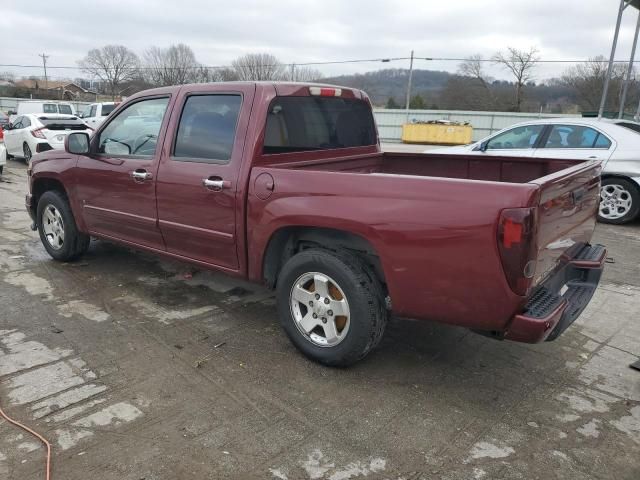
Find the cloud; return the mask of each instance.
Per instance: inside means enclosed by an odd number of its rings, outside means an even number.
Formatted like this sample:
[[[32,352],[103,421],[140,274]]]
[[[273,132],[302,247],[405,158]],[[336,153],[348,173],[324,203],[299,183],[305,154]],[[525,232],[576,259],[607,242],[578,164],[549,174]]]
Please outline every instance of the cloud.
[[[1,7],[0,26],[4,40],[0,63],[36,65],[40,64],[39,53],[48,53],[50,66],[75,66],[89,49],[112,43],[125,45],[141,55],[149,46],[166,46],[180,42],[191,46],[200,62],[207,65],[227,65],[237,56],[251,52],[267,52],[275,54],[282,61],[299,63],[368,58],[405,57],[413,49],[418,57],[463,57],[478,53],[489,58],[496,50],[511,46],[526,48],[537,45],[544,59],[583,59],[600,54],[608,55],[617,13],[617,3],[598,0],[540,0],[533,2],[522,0],[459,0],[455,2],[359,0],[281,0],[277,2],[238,0],[234,2],[182,0],[84,2],[57,0],[53,9],[47,2],[9,2]],[[407,61],[386,64],[370,63],[326,66],[318,67],[327,75],[359,72],[386,67],[407,67]],[[635,23],[635,12],[627,11],[623,22],[618,59],[628,57]],[[456,62],[430,62],[422,60],[416,62],[416,68],[456,71]],[[540,65],[538,78],[559,74],[567,65]],[[78,70],[49,70],[51,77],[76,76]],[[41,74],[41,69],[13,69],[0,67],[22,75]],[[498,67],[490,67],[491,73],[498,77],[507,77]]]

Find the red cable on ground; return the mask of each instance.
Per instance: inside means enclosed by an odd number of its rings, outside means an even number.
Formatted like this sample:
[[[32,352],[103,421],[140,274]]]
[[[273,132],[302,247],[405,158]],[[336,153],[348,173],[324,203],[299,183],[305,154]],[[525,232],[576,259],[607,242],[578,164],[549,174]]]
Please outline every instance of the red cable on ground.
[[[40,440],[46,447],[47,452],[46,465],[46,480],[50,480],[51,466],[51,446],[49,442],[42,436],[38,433],[13,419],[6,415],[0,407],[0,415],[10,423],[26,431],[34,436]]]

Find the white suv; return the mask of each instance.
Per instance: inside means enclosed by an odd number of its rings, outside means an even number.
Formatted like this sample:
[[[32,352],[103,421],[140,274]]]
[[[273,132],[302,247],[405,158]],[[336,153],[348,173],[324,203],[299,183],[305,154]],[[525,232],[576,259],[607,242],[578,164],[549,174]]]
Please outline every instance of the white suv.
[[[90,105],[79,115],[91,128],[96,129],[117,106],[119,102],[105,102],[101,103],[95,103]]]

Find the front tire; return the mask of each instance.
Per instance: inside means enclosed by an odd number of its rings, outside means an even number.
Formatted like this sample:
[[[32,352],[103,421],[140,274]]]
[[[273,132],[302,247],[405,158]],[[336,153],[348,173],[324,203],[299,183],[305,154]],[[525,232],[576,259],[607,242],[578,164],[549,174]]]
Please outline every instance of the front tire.
[[[89,246],[90,236],[81,233],[78,229],[66,196],[58,191],[47,191],[39,198],[37,209],[37,224],[41,242],[51,257],[59,261],[71,261],[85,253]]]
[[[603,223],[616,224],[622,224],[630,222],[637,217],[640,210],[640,188],[632,181],[623,178],[613,177],[603,179],[601,185],[600,202],[598,216],[598,220]]]
[[[335,252],[318,249],[310,249],[297,254],[287,261],[278,277],[277,292],[277,301],[280,320],[285,331],[294,345],[305,355],[311,359],[328,366],[346,367],[364,358],[380,341],[383,335],[388,316],[385,306],[385,299],[380,283],[371,269],[353,254],[346,252]]]

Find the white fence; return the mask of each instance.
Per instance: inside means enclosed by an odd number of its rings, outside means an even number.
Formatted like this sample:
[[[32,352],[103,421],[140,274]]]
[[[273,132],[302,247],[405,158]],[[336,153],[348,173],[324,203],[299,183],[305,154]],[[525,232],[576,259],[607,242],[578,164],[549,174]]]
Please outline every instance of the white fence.
[[[27,101],[31,99],[25,98],[0,97],[0,111],[6,113],[10,111],[16,111],[17,105],[20,101]],[[67,101],[65,100],[50,100],[53,102],[61,102],[68,103],[72,104],[78,113],[83,110],[85,106],[90,104],[90,102]],[[48,100],[43,100],[37,99],[44,102]]]
[[[428,110],[409,110],[408,116],[406,110],[375,108],[374,112],[381,140],[387,142],[401,142],[402,124],[413,121],[448,120],[463,122],[469,122],[473,128],[473,140],[476,141],[494,132],[519,122],[541,118],[566,117],[579,117],[579,115],[571,115],[499,112],[463,111]],[[0,112],[16,111],[19,101],[29,100],[22,98],[0,97]],[[77,112],[81,112],[91,102],[83,102],[69,101],[75,108]]]
[[[375,108],[374,113],[382,142],[401,142],[402,124],[413,121],[448,120],[463,122],[469,122],[473,128],[473,140],[477,141],[497,131],[519,122],[527,121],[542,118],[567,117],[579,117],[580,115],[498,112],[464,111],[424,110],[409,110],[408,116],[406,110]]]

